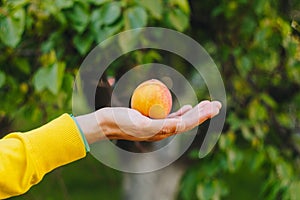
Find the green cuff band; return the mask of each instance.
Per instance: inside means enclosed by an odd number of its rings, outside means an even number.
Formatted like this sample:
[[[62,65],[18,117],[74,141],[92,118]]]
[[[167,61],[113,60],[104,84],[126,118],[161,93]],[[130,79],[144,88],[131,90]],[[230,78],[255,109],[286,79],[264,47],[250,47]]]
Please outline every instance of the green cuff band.
[[[82,130],[75,117],[71,114],[70,115],[75,122],[78,128],[84,142],[85,147],[86,151],[86,152],[90,152],[90,147]]]

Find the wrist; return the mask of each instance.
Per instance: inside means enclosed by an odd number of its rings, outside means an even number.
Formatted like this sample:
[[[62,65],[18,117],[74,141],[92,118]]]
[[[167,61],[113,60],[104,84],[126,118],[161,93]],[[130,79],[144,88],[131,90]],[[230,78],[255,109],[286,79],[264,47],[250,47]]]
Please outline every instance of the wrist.
[[[81,129],[88,144],[91,144],[104,139],[105,137],[105,136],[102,132],[100,127],[99,126],[96,118],[94,113],[89,113],[91,114],[82,115],[75,117],[76,120]]]

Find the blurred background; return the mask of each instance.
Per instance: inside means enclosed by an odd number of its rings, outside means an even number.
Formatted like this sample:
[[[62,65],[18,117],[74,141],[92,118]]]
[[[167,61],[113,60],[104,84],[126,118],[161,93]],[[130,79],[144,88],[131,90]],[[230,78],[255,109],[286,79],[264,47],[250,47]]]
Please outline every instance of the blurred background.
[[[186,164],[171,197],[157,199],[178,199],[183,200],[206,199],[300,199],[300,37],[300,2],[296,0],[217,0],[213,1],[161,0],[123,0],[117,1],[101,0],[0,0],[0,130],[1,136],[13,131],[26,131],[44,124],[65,112],[72,113],[71,101],[74,78],[84,58],[95,46],[108,37],[124,30],[140,27],[151,26],[165,27],[185,33],[200,43],[215,61],[222,75],[226,89],[228,105],[226,122],[221,137],[212,152],[203,159],[197,158],[198,150],[191,147],[184,157],[189,160]],[[46,175],[42,181],[25,194],[11,199],[17,200],[28,199],[32,200],[71,199],[124,199],[126,192],[125,174],[105,166],[88,154],[87,158],[57,169]],[[132,67],[138,64],[165,61],[164,52],[150,50],[133,52],[115,61],[107,72],[107,76],[117,80],[121,75]],[[192,79],[194,72],[188,64],[178,57],[168,55],[168,63],[185,76]],[[197,93],[199,100],[210,97],[199,87]],[[140,190],[136,183],[130,190],[131,195]],[[159,193],[158,189],[149,187],[150,193]],[[126,46],[131,41],[121,41],[121,45]],[[168,176],[161,184],[168,185]]]

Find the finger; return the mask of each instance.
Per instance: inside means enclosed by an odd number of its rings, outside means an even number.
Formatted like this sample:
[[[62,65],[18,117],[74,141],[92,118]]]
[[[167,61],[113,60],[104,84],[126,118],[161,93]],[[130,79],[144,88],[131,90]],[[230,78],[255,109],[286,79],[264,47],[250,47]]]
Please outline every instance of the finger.
[[[179,128],[178,132],[184,132],[189,130],[202,123],[208,119],[213,117],[217,115],[219,113],[221,106],[220,102],[215,101],[213,102],[202,102],[200,103],[191,110],[182,116],[182,124],[178,126]]]
[[[217,101],[212,101],[212,103],[214,103],[220,110],[222,107],[222,106],[221,102]]]
[[[168,115],[168,118],[172,118],[183,115],[185,113],[192,109],[192,106],[190,105],[185,105],[183,106],[179,109],[179,110]]]
[[[197,106],[203,106],[207,104],[210,104],[212,102],[208,100],[204,100],[200,102]]]
[[[158,132],[158,133],[148,138],[147,141],[158,141],[166,138],[178,133],[185,132],[204,122],[206,120],[213,117],[218,114],[221,107],[221,103],[217,101],[209,102],[211,101],[202,101],[192,109],[186,109],[186,113],[176,118],[169,118],[161,120],[156,120],[151,124],[155,126],[153,127],[158,127],[155,123],[162,125],[162,127]]]
[[[168,117],[169,118],[171,118],[183,115],[184,114],[193,108],[191,105],[186,105],[182,106],[179,110],[175,112],[170,114]],[[198,104],[202,106],[203,106],[211,102],[207,100],[203,100],[205,101],[202,101]]]
[[[164,120],[163,126],[161,130],[157,134],[152,137],[149,138],[150,141],[155,141],[163,139],[168,137],[177,133],[185,132],[204,122],[206,120],[213,117],[218,114],[221,107],[221,106],[220,102],[214,101],[215,102],[206,101],[202,101],[192,109],[187,109],[185,113],[183,115],[179,116],[176,118],[168,118]]]
[[[218,114],[221,107],[221,104],[218,102],[216,101],[205,104],[199,104],[197,105],[197,109],[195,109],[194,118],[194,124],[198,125],[202,123],[206,120],[215,116]]]

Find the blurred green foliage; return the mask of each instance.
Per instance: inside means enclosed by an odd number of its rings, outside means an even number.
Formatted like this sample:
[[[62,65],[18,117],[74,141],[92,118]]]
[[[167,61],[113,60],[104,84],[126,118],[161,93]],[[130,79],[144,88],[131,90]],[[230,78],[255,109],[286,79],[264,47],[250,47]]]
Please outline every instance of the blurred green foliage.
[[[1,136],[14,130],[27,131],[43,124],[65,112],[71,113],[71,101],[74,78],[83,60],[89,51],[106,38],[124,30],[147,26],[162,26],[183,31],[189,26],[189,5],[187,1],[177,0],[156,0],[152,1],[142,0],[123,0],[119,1],[101,0],[1,0],[0,5],[0,111]],[[14,199],[93,199],[97,197],[103,199],[120,199],[121,191],[121,174],[103,165],[90,156],[88,158],[54,171],[47,175],[39,185],[34,187],[27,193]],[[133,60],[148,62],[159,56],[156,52],[137,53]],[[120,45],[123,49],[129,42],[120,41]],[[116,75],[117,67],[108,72],[112,75]]]
[[[43,124],[64,112],[71,112],[71,96],[74,77],[84,57],[94,46],[108,37],[127,29],[146,26],[160,26],[184,32],[198,41],[214,59],[223,77],[228,99],[228,114],[224,130],[215,149],[206,158],[199,160],[192,151],[190,156],[197,163],[188,169],[182,180],[178,198],[183,200],[202,199],[254,199],[299,199],[300,175],[299,169],[300,161],[300,69],[299,18],[291,18],[290,13],[300,8],[296,1],[292,1],[288,4],[284,1],[267,0],[193,1],[189,3],[185,0],[123,0],[119,1],[101,0],[58,0],[54,1],[44,0],[1,0],[0,6],[0,121],[2,132],[16,130],[27,130]],[[121,191],[120,184],[121,174],[105,167],[90,157],[84,160],[57,170],[46,176],[42,183],[31,190],[25,195],[14,199],[93,199],[97,196],[106,199],[119,199]],[[139,63],[163,60],[161,56],[152,51],[131,54],[132,62]],[[179,69],[185,76],[193,76],[178,59],[172,59],[173,64],[179,61],[183,68]],[[115,65],[109,73],[116,76],[121,71]],[[123,61],[115,64],[124,65]],[[118,188],[112,192],[110,188]]]
[[[300,180],[299,161],[300,145],[299,141],[300,131],[300,49],[299,38],[293,32],[291,13],[300,6],[295,3],[290,7],[283,1],[272,1],[260,0],[254,1],[240,0],[236,1],[192,2],[191,6],[192,20],[191,34],[204,46],[217,63],[222,74],[228,97],[228,111],[226,125],[215,149],[210,155],[200,161],[187,172],[181,184],[180,199],[190,200],[195,199],[300,199],[299,186]]]
[[[86,54],[101,41],[123,30],[150,25],[154,26],[158,25],[183,31],[188,27],[188,21],[189,7],[186,1],[171,0],[167,1],[159,0],[152,1],[124,0],[120,1],[98,0],[80,0],[38,1],[21,0],[7,1],[3,0],[0,4],[0,78],[1,96],[0,121],[6,122],[13,119],[14,126],[26,130],[52,119],[63,111],[70,112],[72,87],[74,76]]]

